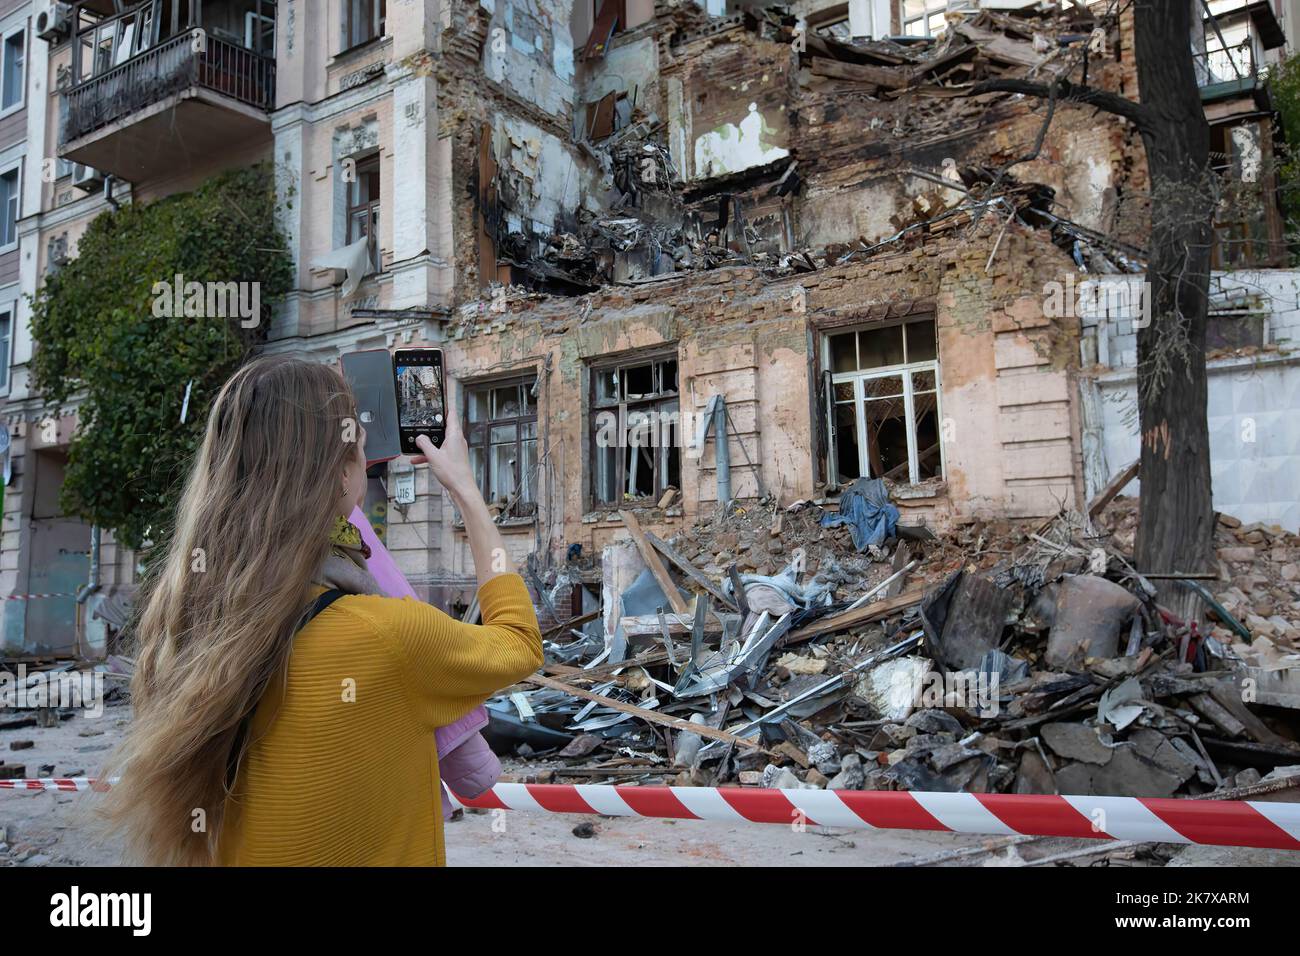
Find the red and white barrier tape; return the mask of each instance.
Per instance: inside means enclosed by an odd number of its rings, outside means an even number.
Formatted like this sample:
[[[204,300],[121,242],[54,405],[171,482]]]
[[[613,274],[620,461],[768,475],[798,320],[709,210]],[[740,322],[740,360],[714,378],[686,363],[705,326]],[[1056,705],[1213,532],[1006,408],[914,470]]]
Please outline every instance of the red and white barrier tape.
[[[1182,800],[1154,798],[877,791],[847,791],[587,785],[545,785],[500,783],[477,798],[455,797],[461,805],[474,808],[780,824],[803,821],[809,825],[861,829],[933,830],[972,834],[1042,836],[1251,847],[1300,851],[1300,804],[1247,801]],[[0,780],[0,789],[65,792],[90,790],[107,784],[83,777]]]
[[[22,594],[0,595],[0,600],[10,601],[15,600],[49,599],[52,598],[76,598],[76,593],[34,593],[30,594]]]
[[[62,791],[71,792],[95,789],[97,787],[106,788],[107,784],[101,783],[91,778],[79,777],[77,778],[53,778],[0,780],[0,789],[35,791]]]
[[[1049,836],[1268,848],[1300,851],[1300,804],[1095,796],[1018,795],[888,791],[848,791],[586,785],[540,785],[501,783],[477,798],[458,798],[466,807],[610,815],[782,824],[803,820],[811,825],[863,829],[933,830],[975,834]]]

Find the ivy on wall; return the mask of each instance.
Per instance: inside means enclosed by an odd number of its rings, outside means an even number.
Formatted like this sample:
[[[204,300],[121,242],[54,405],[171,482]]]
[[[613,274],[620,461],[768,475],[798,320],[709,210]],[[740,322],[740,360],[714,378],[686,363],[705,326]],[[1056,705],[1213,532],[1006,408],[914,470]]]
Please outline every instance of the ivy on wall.
[[[265,336],[274,304],[289,290],[292,279],[292,258],[276,224],[274,175],[269,166],[223,172],[193,191],[145,204],[126,205],[95,218],[79,242],[77,256],[47,279],[32,301],[33,389],[56,409],[79,397],[79,425],[71,441],[61,500],[63,512],[112,530],[120,542],[133,549],[164,538],[187,463],[200,441],[209,407],[220,387]]]

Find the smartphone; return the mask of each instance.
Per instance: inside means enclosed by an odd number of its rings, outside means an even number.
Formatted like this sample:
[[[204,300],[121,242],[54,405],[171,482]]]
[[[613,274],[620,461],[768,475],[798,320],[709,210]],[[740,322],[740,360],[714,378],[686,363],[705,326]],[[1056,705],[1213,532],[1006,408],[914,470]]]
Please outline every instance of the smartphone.
[[[352,390],[360,419],[366,433],[367,466],[391,460],[402,454],[399,436],[399,420],[393,374],[393,359],[388,349],[375,349],[344,354],[340,358],[341,371]]]
[[[396,349],[393,355],[393,373],[397,401],[401,451],[407,454],[418,454],[415,438],[422,434],[427,436],[436,448],[442,444],[446,428],[444,390],[443,354],[441,349]]]

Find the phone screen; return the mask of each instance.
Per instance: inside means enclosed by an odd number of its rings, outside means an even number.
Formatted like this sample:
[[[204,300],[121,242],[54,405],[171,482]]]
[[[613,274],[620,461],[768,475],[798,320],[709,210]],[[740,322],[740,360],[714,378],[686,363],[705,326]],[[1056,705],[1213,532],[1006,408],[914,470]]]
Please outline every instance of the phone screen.
[[[398,349],[394,354],[394,370],[402,451],[409,454],[418,453],[415,438],[421,434],[427,435],[435,446],[441,445],[445,432],[445,413],[442,351],[437,349]]]

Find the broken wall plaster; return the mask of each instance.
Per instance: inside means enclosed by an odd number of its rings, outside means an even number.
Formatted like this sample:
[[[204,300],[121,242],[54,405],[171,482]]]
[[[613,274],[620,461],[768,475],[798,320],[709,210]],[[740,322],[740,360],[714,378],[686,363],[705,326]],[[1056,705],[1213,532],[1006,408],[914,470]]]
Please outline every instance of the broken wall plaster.
[[[779,129],[770,124],[753,101],[748,106],[746,116],[738,123],[727,123],[696,137],[694,145],[693,168],[696,176],[705,178],[739,172],[767,164],[790,155],[788,149],[771,144]]]
[[[659,77],[658,44],[655,36],[644,36],[633,42],[612,47],[601,60],[585,65],[581,82],[581,102],[591,103],[612,92],[637,96],[636,105],[653,112],[658,110],[657,86]]]
[[[499,0],[489,22],[486,41],[483,46],[482,68],[485,75],[548,113],[567,118],[571,114],[574,98],[574,71],[572,42],[568,26],[572,7],[570,0]]]

